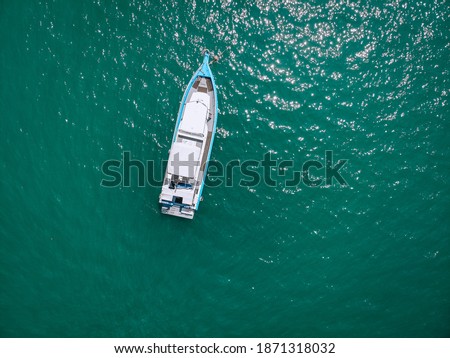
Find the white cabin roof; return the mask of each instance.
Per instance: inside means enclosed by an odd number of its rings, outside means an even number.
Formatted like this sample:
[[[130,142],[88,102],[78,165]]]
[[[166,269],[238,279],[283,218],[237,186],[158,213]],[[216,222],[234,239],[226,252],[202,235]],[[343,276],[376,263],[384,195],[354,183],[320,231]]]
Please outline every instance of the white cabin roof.
[[[210,107],[210,97],[208,94],[201,92],[194,92],[191,97],[191,98],[189,102],[200,102],[204,104],[208,109],[209,111]]]
[[[206,134],[207,128],[206,126],[208,113],[210,105],[210,99],[208,94],[196,92],[192,94],[190,101],[185,106],[184,112],[181,120],[179,129],[185,132],[197,135],[203,136]]]

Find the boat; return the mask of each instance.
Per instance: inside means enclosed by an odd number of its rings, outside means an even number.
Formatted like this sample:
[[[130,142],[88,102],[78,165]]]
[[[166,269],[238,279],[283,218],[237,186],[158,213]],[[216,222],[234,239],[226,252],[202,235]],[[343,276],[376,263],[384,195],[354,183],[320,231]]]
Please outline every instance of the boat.
[[[198,209],[205,183],[207,171],[215,134],[218,114],[217,91],[214,78],[210,68],[210,56],[217,61],[217,56],[205,50],[203,61],[199,69],[195,72],[187,86],[181,101],[171,145],[170,152],[159,201],[162,213],[188,219],[193,219],[195,213]]]

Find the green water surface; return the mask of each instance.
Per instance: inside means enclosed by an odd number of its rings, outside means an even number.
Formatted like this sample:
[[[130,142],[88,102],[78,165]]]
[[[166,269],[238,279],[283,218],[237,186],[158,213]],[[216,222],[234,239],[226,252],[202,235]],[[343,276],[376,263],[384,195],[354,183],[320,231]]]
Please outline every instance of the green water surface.
[[[203,1],[0,0],[0,337],[448,337],[450,333],[450,239],[449,60],[449,8],[445,1]],[[212,159],[225,163],[234,159],[260,159],[269,151],[276,160],[292,160],[299,165],[307,160],[323,161],[325,150],[332,150],[336,159],[349,159],[342,172],[349,186],[287,187],[282,179],[273,187],[265,185],[205,188],[200,209],[193,221],[160,215],[158,204],[159,186],[138,187],[135,179],[130,187],[101,188],[103,161],[120,158],[128,150],[134,159],[157,161],[167,158],[178,108],[185,85],[200,64],[202,48],[225,51],[223,59],[212,66],[219,92],[220,112]]]

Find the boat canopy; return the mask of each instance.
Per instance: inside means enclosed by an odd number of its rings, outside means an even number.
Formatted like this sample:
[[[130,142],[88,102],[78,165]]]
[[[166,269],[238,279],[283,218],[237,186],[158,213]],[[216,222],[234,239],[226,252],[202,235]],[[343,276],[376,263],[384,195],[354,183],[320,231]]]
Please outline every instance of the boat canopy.
[[[172,147],[170,153],[168,165],[168,173],[176,175],[187,178],[196,178],[198,171],[200,167],[200,158],[201,148],[197,147],[194,142],[190,142],[195,145],[184,142],[175,142]]]

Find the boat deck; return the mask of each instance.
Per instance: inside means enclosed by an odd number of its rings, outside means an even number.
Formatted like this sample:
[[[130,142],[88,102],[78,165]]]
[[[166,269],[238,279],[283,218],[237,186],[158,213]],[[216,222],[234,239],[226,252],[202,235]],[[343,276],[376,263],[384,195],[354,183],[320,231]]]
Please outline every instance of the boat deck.
[[[207,123],[208,131],[206,140],[205,145],[206,150],[204,152],[202,156],[200,166],[200,170],[195,188],[195,192],[197,195],[201,184],[204,179],[204,171],[208,157],[209,149],[211,143],[214,126],[214,120],[216,112],[215,99],[214,95],[213,86],[210,78],[202,77],[198,77],[194,83],[191,89],[188,94],[186,102],[189,102],[191,98],[193,93],[198,92],[207,93],[210,97],[210,112],[209,117]]]

